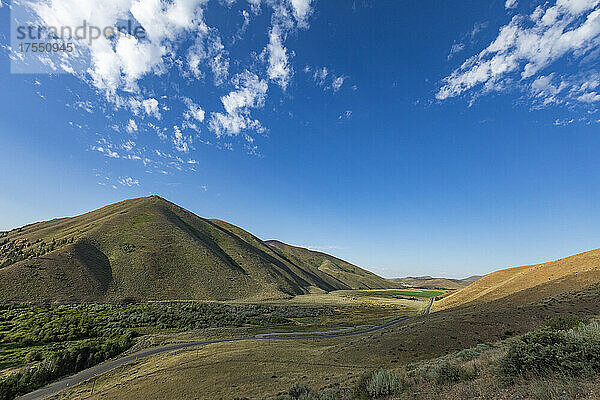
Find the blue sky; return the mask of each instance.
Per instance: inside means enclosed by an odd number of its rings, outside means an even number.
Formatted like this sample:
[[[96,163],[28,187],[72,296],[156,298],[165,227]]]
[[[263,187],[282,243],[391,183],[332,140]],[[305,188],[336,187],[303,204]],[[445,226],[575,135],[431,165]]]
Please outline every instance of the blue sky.
[[[78,214],[119,200],[156,193],[204,217],[216,217],[234,223],[265,239],[273,238],[326,251],[388,277],[425,274],[458,277],[489,272],[502,267],[546,261],[598,247],[600,227],[598,148],[600,141],[600,72],[597,67],[600,53],[600,8],[597,0],[415,2],[411,1],[227,0],[114,0],[101,3],[85,0],[36,1],[33,6],[4,0],[0,12],[0,151],[0,231],[54,217]],[[82,19],[102,27],[130,19],[146,29],[147,37],[100,38],[90,45],[73,39],[76,53],[51,55],[43,65],[34,54],[20,54],[10,19],[28,9],[34,24],[76,26]]]

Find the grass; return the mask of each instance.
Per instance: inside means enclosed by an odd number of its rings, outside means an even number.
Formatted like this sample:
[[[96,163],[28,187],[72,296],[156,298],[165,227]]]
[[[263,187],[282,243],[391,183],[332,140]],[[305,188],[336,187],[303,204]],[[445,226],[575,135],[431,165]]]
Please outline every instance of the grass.
[[[154,357],[140,361],[98,378],[94,396],[90,396],[92,382],[81,385],[52,399],[97,399],[101,398],[122,399],[140,398],[215,399],[230,399],[247,396],[254,398],[260,393],[276,393],[282,390],[287,390],[297,381],[303,380],[313,386],[322,380],[334,382],[357,378],[369,369],[368,367],[340,364],[323,360],[323,353],[331,343],[339,343],[342,339],[331,339],[317,342],[311,341],[264,341],[217,344],[188,351]]]

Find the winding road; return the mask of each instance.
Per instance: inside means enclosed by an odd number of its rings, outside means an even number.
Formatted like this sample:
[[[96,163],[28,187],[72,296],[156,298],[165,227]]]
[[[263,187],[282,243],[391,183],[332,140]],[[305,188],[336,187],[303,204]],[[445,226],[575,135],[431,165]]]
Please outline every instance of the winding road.
[[[411,317],[403,317],[391,321],[381,325],[374,326],[364,329],[365,325],[344,328],[328,331],[279,333],[259,334],[253,337],[234,338],[171,344],[153,348],[146,349],[115,359],[107,361],[92,367],[48,385],[20,397],[16,400],[40,400],[56,394],[72,386],[82,383],[125,364],[134,361],[158,354],[199,346],[225,342],[273,339],[284,340],[296,340],[319,339],[334,338],[356,336],[365,334],[387,328],[406,320]]]

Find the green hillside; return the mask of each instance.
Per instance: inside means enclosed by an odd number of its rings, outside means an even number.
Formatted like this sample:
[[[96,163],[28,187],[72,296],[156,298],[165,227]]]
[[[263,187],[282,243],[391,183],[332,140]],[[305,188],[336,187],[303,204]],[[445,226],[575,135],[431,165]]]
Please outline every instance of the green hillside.
[[[68,302],[178,299],[217,300],[281,298],[315,291],[393,287],[393,283],[348,263],[325,254],[297,248],[278,242],[264,242],[242,229],[221,221],[202,218],[157,196],[120,202],[80,216],[37,223],[0,234],[0,301]]]

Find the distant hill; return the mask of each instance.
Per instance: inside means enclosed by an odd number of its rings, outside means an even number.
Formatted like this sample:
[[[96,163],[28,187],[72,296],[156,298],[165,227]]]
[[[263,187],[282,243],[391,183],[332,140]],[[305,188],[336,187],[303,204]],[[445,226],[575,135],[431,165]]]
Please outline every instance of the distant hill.
[[[473,276],[463,279],[439,278],[434,278],[430,276],[424,276],[420,277],[414,277],[396,278],[391,280],[405,286],[432,289],[445,289],[452,290],[461,289],[481,278],[481,276]]]
[[[317,291],[396,287],[394,283],[346,262],[325,254],[291,246],[275,241],[263,241],[240,228],[222,221],[202,218],[157,196],[122,201],[79,216],[37,223],[0,234],[0,301],[75,302],[178,299],[220,300],[280,298]]]
[[[296,264],[306,265],[308,268],[315,269],[335,280],[332,284],[345,285],[350,289],[394,288],[398,286],[391,281],[385,280],[377,275],[340,259],[324,253],[290,245],[274,240],[265,242],[282,257]]]
[[[526,304],[563,293],[580,291],[600,282],[600,248],[555,261],[500,270],[487,275],[477,281],[471,285],[446,297],[434,305],[435,310],[447,308],[485,303],[501,299],[507,299],[516,304]]]

